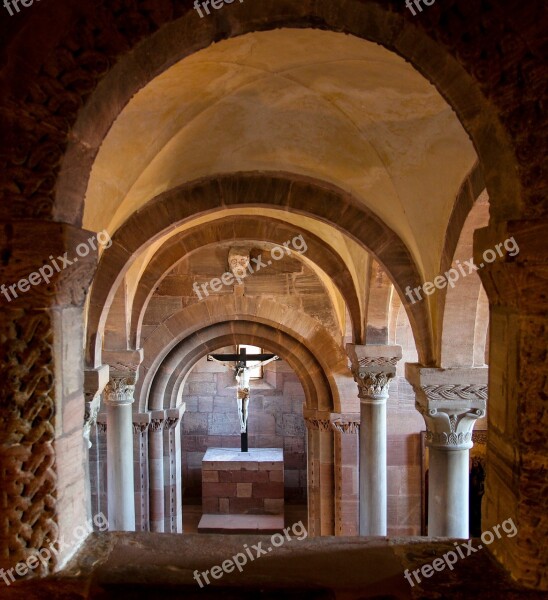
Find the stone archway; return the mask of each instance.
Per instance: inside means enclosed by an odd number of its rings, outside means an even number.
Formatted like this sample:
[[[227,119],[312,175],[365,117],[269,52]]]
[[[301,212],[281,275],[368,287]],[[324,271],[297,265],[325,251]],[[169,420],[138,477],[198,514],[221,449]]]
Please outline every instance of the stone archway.
[[[235,242],[239,240],[257,240],[274,242],[280,246],[297,235],[306,236],[307,256],[336,284],[347,304],[349,313],[352,320],[354,336],[358,340],[363,339],[363,320],[362,308],[349,270],[341,256],[332,248],[312,233],[275,219],[264,220],[249,216],[234,216],[193,228],[169,239],[159,250],[147,266],[141,277],[133,304],[131,319],[130,342],[135,347],[140,347],[142,322],[147,307],[155,288],[176,263],[189,253],[210,243],[216,243],[229,239]]]
[[[223,209],[250,206],[271,207],[313,217],[327,223],[346,234],[370,251],[385,269],[403,299],[414,333],[420,358],[423,363],[430,364],[433,360],[431,323],[428,308],[422,304],[414,304],[405,298],[403,292],[407,286],[414,287],[420,284],[420,274],[406,246],[393,231],[368,209],[358,206],[349,195],[333,186],[288,174],[249,173],[230,176],[220,176],[203,181],[197,181],[162,195],[133,216],[113,235],[113,246],[102,256],[96,276],[101,285],[93,287],[89,308],[87,344],[87,361],[90,366],[100,362],[101,336],[97,334],[102,330],[115,292],[125,273],[141,249],[187,220]],[[269,193],[265,196],[263,189],[268,189]]]
[[[219,321],[181,333],[178,343],[170,345],[170,352],[164,352],[151,380],[149,403],[140,406],[141,411],[150,411],[154,420],[160,413],[178,409],[181,398],[180,391],[186,376],[203,356],[219,348],[240,343],[248,343],[267,348],[283,357],[294,370],[303,387],[306,400],[304,413],[307,424],[308,503],[309,530],[311,535],[351,534],[356,530],[351,521],[357,519],[357,502],[343,497],[341,489],[352,487],[352,481],[343,481],[343,477],[357,478],[356,453],[353,462],[351,449],[355,443],[358,423],[357,409],[346,403],[338,410],[334,410],[333,379],[324,373],[324,368],[302,340],[255,317],[250,321],[236,314],[236,321]],[[164,514],[169,504],[166,500],[170,485],[164,482],[164,463],[176,463],[178,457],[170,455],[169,460],[141,465],[141,469],[150,469],[151,493],[150,513],[153,530],[160,523],[181,521],[182,504],[174,504],[169,515]],[[173,434],[160,428],[149,433],[149,443],[154,448],[166,447],[164,438]],[[170,444],[170,451],[177,452],[178,445]],[[146,395],[146,389],[141,391],[141,399]],[[263,309],[269,315],[271,306]],[[338,390],[337,397],[343,395],[343,390]]]
[[[526,243],[520,261],[483,274],[493,310],[494,333],[504,341],[507,352],[522,358],[519,386],[515,372],[509,385],[493,380],[493,401],[500,414],[499,429],[490,440],[497,477],[490,498],[509,497],[520,526],[520,535],[498,557],[518,577],[529,584],[546,586],[546,575],[540,572],[541,561],[533,540],[545,530],[527,511],[545,514],[545,500],[541,500],[535,474],[544,463],[545,437],[537,431],[538,414],[543,414],[542,374],[545,330],[544,304],[545,286],[537,271],[545,272],[546,254],[536,240],[546,238],[545,223],[530,221],[503,223],[504,219],[546,216],[540,166],[546,142],[541,125],[540,100],[543,82],[535,56],[540,54],[539,36],[534,35],[542,2],[533,2],[510,15],[503,4],[469,6],[464,20],[457,6],[441,7],[439,3],[426,12],[420,25],[404,12],[404,4],[393,1],[381,6],[376,3],[341,3],[339,8],[326,7],[321,3],[290,6],[266,2],[248,17],[243,7],[238,13],[244,26],[235,18],[227,23],[216,20],[188,33],[196,47],[246,29],[285,25],[324,27],[346,32],[358,31],[409,58],[447,97],[474,140],[485,174],[494,209],[493,227],[475,238],[479,248],[498,243],[501,235],[521,233]],[[69,138],[69,132],[83,103],[116,58],[174,17],[186,14],[166,3],[163,11],[149,13],[131,4],[110,19],[109,9],[103,8],[94,18],[95,6],[82,3],[63,12],[38,11],[5,39],[15,58],[4,71],[3,119],[7,134],[4,139],[2,191],[12,202],[2,204],[2,218],[54,219],[78,223],[87,176],[80,171],[79,158],[90,166],[102,135],[89,144],[100,121],[104,132],[113,121],[109,116],[82,123],[71,134],[85,142],[72,145],[78,160],[63,165],[63,183],[56,188],[58,169]],[[133,87],[128,78],[105,86],[103,102],[96,98],[85,108],[89,117],[101,115],[104,107],[114,115]],[[147,54],[146,44],[126,57],[140,72],[159,71],[173,56],[166,41],[163,52]],[[41,251],[29,251],[22,226],[5,233],[15,261],[21,255],[31,266],[41,263]],[[6,311],[10,343],[31,344],[27,335],[32,318],[11,308]],[[61,355],[50,356],[51,348],[44,348],[31,371],[33,377],[44,371],[61,375],[70,368]],[[12,539],[16,561],[39,547],[48,532],[41,524],[30,542]],[[51,315],[51,306],[60,307],[58,300],[40,298],[31,305],[42,313],[45,329],[52,332],[61,312]],[[42,45],[39,52],[29,44],[24,32],[35,23]],[[62,517],[64,504],[59,503],[50,521],[68,531],[70,519]],[[76,317],[77,292],[70,290],[69,310],[63,313],[63,324]],[[55,491],[63,483],[56,480],[55,470],[68,471],[58,458],[47,480]],[[120,34],[101,51],[106,32],[114,19]],[[502,506],[490,508],[491,525],[505,517]],[[504,473],[520,473],[515,489],[509,489]],[[81,394],[81,381],[56,403],[72,400],[71,394]],[[496,24],[492,35],[484,35],[480,21]],[[501,373],[505,369],[504,353],[494,358]],[[463,23],[476,23],[476,31],[463,33]],[[145,56],[160,56],[151,70]],[[525,86],[515,84],[519,68]],[[53,208],[56,191],[62,197],[57,208]],[[113,100],[109,91],[126,89]],[[67,48],[80,48],[77,60]],[[515,281],[523,282],[525,292],[516,288]],[[82,502],[75,512],[85,514]],[[44,223],[26,223],[39,229]],[[7,279],[14,280],[10,264]],[[517,428],[517,416],[525,413]],[[518,28],[522,36],[510,35]],[[22,438],[27,450],[30,440]],[[95,17],[101,26],[94,28]]]

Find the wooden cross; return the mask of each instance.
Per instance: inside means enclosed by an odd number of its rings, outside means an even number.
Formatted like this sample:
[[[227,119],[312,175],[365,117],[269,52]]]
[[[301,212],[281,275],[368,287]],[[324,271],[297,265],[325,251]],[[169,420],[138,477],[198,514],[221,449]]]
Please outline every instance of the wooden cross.
[[[227,363],[233,362],[237,364],[233,367],[235,376],[238,382],[237,400],[240,420],[241,442],[241,452],[248,452],[248,434],[247,427],[248,407],[250,391],[249,386],[249,377],[248,372],[250,369],[265,365],[275,360],[279,360],[279,356],[272,354],[247,354],[246,348],[241,348],[239,353],[235,354],[211,354],[207,356],[207,360],[218,362],[226,366],[231,366]],[[247,366],[250,361],[260,361],[258,365]]]

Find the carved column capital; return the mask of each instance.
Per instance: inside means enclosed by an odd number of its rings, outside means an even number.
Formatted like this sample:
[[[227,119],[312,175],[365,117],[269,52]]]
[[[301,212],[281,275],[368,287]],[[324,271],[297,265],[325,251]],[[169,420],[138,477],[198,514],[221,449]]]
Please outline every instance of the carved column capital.
[[[122,375],[111,375],[109,382],[106,385],[104,391],[104,400],[106,404],[114,405],[118,406],[132,404],[134,401],[134,394],[136,379],[134,374],[126,374]]]
[[[451,450],[464,450],[472,447],[472,433],[475,422],[486,415],[487,393],[487,368],[437,369],[425,368],[415,364],[406,364],[406,376],[416,392],[416,408],[424,417],[427,428],[426,440],[429,447]]]
[[[186,403],[182,403],[181,405],[176,408],[172,408],[166,409],[165,414],[165,419],[166,423],[165,428],[168,429],[173,429],[179,424],[184,413],[186,409]]]
[[[149,430],[154,433],[158,432],[163,431],[166,425],[166,420],[163,418],[157,417],[151,419],[150,424]]]
[[[347,344],[347,352],[351,362],[350,367],[354,378],[359,388],[359,397],[362,402],[369,403],[384,403],[388,397],[390,380],[395,378],[397,362],[402,358],[402,350],[400,346],[362,346]]]
[[[309,417],[304,417],[306,428],[311,431],[316,431],[325,432],[330,431],[331,427],[329,418]]]
[[[105,403],[108,404],[122,406],[125,404],[132,404],[135,400],[134,395],[138,369],[143,359],[143,349],[138,350],[105,350],[103,353],[103,359],[110,367],[110,379],[105,388],[104,395]]]
[[[331,431],[336,431],[342,433],[353,434],[359,432],[360,418],[359,414],[342,414],[304,409],[304,418],[307,429],[311,430],[324,432]]]
[[[331,414],[330,422],[331,428],[334,431],[345,434],[358,434],[360,427],[360,418],[359,414],[351,415]]]
[[[133,431],[134,435],[146,433],[149,428],[151,420],[150,413],[138,413],[133,415]]]

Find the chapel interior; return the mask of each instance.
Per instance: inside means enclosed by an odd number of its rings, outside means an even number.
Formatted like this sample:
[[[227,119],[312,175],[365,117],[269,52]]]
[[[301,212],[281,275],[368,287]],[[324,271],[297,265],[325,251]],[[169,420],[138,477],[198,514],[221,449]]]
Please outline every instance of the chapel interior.
[[[212,0],[209,15],[187,0],[39,0],[13,15],[0,8],[0,285],[0,335],[0,599],[202,598],[275,599],[548,598],[548,239],[545,6],[541,0],[424,0],[414,13],[400,0]],[[215,576],[211,568],[276,535],[283,541],[241,569]],[[426,576],[421,568],[468,540],[485,547]],[[32,283],[59,256],[46,282]],[[47,559],[28,562],[51,546]]]

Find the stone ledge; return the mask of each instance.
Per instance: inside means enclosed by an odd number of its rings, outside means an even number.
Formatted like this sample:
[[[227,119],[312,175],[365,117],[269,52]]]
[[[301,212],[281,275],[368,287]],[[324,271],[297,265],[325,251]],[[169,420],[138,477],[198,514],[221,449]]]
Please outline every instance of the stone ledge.
[[[269,535],[237,535],[104,532],[92,534],[84,543],[75,557],[63,571],[47,579],[23,581],[2,588],[2,600],[59,600],[68,598],[96,600],[154,598],[172,599],[185,598],[254,600],[258,597],[303,600],[342,597],[349,600],[377,597],[404,599],[421,598],[450,598],[456,600],[547,600],[548,594],[519,587],[494,561],[486,549],[456,563],[453,571],[438,573],[412,589],[402,576],[405,569],[416,569],[454,548],[453,541],[421,538],[362,538],[328,537],[299,540],[290,531],[291,539],[265,556],[245,566],[242,573],[225,574],[221,580],[201,589],[193,578],[194,571],[204,572],[243,551],[244,543],[250,548],[259,542],[266,547],[272,542]]]

